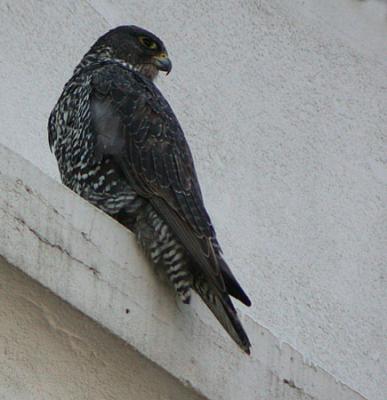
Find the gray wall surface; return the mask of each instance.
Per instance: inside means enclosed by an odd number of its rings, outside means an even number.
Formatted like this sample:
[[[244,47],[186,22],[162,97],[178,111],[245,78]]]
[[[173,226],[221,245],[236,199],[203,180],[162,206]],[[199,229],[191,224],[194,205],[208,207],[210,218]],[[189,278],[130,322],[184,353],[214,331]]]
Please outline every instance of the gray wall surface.
[[[133,23],[151,29],[165,41],[174,65],[173,73],[159,79],[159,85],[177,114],[192,148],[205,199],[227,259],[253,301],[253,307],[246,312],[280,339],[291,344],[309,360],[319,365],[370,399],[385,399],[387,367],[385,310],[386,306],[387,175],[386,136],[387,117],[386,58],[387,17],[386,3],[381,1],[331,0],[149,1],[107,0],[72,1],[0,0],[0,104],[1,126],[0,141],[31,161],[49,175],[57,177],[56,163],[48,148],[46,126],[48,115],[76,63],[99,35],[119,24]]]

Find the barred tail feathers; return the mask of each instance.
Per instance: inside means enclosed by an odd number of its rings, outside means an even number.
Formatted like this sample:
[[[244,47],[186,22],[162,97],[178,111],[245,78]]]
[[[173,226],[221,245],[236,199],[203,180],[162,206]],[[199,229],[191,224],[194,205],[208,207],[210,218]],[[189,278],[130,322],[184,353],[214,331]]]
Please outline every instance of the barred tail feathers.
[[[190,268],[189,264],[190,262],[188,257],[179,241],[175,239],[175,235],[170,228],[149,204],[138,214],[134,229],[137,239],[154,264],[161,266],[183,302],[189,303],[190,297],[190,290],[192,286],[199,295],[233,340],[248,354],[250,354],[250,343],[246,333],[244,330],[229,296],[226,292],[222,292],[211,284],[205,276],[197,273],[197,268]],[[236,290],[229,293],[235,297],[239,298],[242,296],[235,296]]]
[[[228,295],[219,293],[215,290],[209,290],[208,285],[204,280],[195,280],[194,285],[195,289],[210,310],[233,340],[239,345],[242,350],[248,354],[250,354],[250,349],[251,345],[247,335],[239,319],[236,311]]]

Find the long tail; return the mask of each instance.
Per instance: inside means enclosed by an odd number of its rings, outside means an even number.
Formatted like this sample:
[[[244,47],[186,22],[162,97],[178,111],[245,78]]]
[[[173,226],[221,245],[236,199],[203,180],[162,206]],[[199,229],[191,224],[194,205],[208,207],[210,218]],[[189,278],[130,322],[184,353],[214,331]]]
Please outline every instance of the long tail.
[[[227,292],[222,292],[211,284],[206,277],[197,272],[198,268],[190,268],[191,257],[183,251],[181,244],[177,241],[171,229],[155,211],[151,206],[144,209],[144,212],[139,214],[134,225],[134,229],[137,239],[154,264],[162,266],[175,289],[185,303],[189,303],[189,289],[193,284],[193,287],[221,324],[235,342],[248,354],[250,354],[250,343]],[[238,284],[225,263],[221,264],[222,271],[225,276],[226,287],[230,294],[239,299],[247,305],[251,305],[250,301]],[[178,266],[173,260],[179,261]],[[122,219],[120,223],[126,223]],[[180,278],[176,282],[175,278]],[[171,271],[172,275],[167,272]],[[190,280],[187,276],[191,276]]]
[[[228,295],[220,293],[216,290],[211,290],[205,280],[199,279],[195,279],[194,286],[195,289],[202,299],[218,320],[233,340],[240,346],[242,350],[249,354],[251,345],[247,335],[239,319],[236,311]]]

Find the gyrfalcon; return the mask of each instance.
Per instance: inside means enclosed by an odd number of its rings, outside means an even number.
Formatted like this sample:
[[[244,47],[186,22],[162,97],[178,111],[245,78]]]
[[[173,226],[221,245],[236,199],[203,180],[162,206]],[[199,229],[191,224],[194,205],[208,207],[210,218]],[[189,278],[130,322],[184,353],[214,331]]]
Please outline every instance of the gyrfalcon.
[[[50,116],[48,126],[49,144],[56,158],[63,183],[84,198],[113,217],[132,231],[143,249],[157,269],[165,275],[184,303],[189,303],[192,289],[196,291],[236,343],[246,352],[250,353],[250,343],[230,299],[230,295],[250,307],[251,302],[235,278],[225,261],[212,224],[204,205],[190,150],[180,125],[170,106],[153,82],[159,71],[170,72],[172,65],[163,42],[153,34],[136,26],[120,26],[108,32],[98,39],[74,70]]]

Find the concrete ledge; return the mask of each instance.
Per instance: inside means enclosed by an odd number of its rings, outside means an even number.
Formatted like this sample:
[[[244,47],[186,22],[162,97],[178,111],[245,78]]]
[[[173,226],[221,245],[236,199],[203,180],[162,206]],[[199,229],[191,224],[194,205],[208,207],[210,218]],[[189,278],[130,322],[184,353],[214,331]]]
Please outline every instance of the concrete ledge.
[[[204,398],[183,385],[164,370],[140,354],[126,343],[77,310],[16,268],[11,266],[0,256],[0,400],[89,400],[93,399],[104,400],[147,400],[151,399],[164,400],[203,400]]]
[[[191,386],[209,399],[255,399],[284,399],[359,400],[364,398],[318,367],[308,364],[299,353],[287,345],[283,344],[267,330],[244,314],[242,320],[252,341],[252,357],[245,356],[222,331],[221,327],[213,320],[199,300],[195,298],[191,307],[183,306],[176,301],[171,291],[159,281],[135,244],[131,233],[97,209],[87,203],[63,186],[45,175],[31,164],[4,147],[0,146],[0,254],[11,264],[19,268],[65,300],[124,340],[186,385]]]

